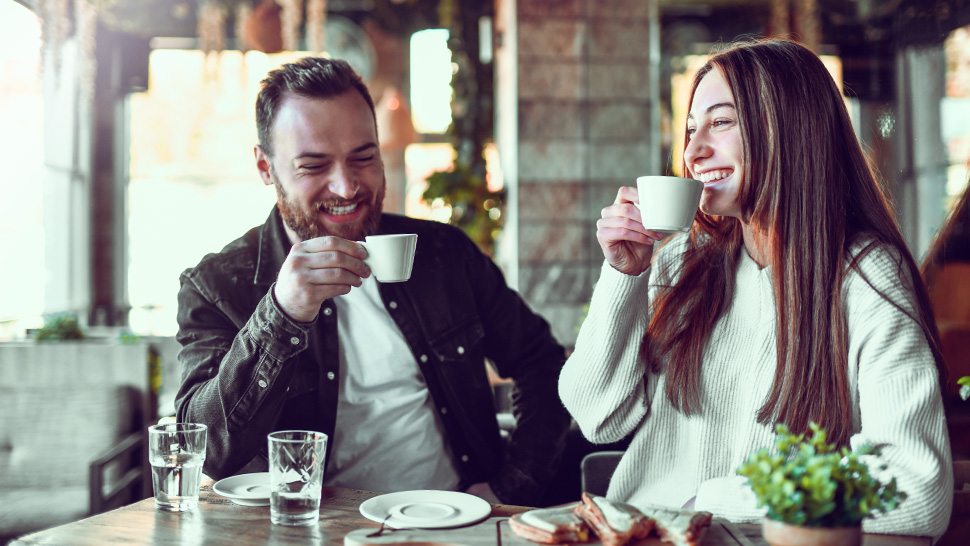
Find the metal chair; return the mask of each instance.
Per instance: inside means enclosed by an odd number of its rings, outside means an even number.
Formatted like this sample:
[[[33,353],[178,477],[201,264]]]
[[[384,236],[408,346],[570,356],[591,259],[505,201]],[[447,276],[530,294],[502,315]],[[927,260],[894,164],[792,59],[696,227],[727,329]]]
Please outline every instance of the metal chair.
[[[583,491],[592,495],[605,496],[612,476],[624,452],[620,451],[599,451],[587,454],[581,461],[581,487]]]

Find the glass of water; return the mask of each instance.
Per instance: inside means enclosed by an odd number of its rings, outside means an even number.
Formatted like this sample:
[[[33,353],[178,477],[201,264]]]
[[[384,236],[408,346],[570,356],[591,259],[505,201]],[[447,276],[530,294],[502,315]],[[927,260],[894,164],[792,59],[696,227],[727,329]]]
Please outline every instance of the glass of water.
[[[268,434],[268,449],[270,484],[270,513],[272,523],[291,526],[312,526],[318,521],[327,441],[327,434],[313,431],[289,430],[275,432]]]
[[[155,506],[159,509],[171,511],[184,511],[194,509],[198,504],[203,462],[206,454],[206,425],[190,423],[172,423],[151,426],[148,430],[149,434],[149,456],[152,472]]]

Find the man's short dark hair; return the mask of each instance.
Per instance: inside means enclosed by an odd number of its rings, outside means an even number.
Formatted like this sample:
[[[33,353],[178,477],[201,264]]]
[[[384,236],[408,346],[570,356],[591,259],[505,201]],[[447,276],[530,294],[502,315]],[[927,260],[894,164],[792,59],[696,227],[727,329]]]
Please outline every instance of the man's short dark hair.
[[[354,88],[363,96],[374,116],[374,103],[366,85],[360,76],[346,61],[319,57],[304,57],[294,62],[284,64],[280,68],[270,71],[265,79],[261,80],[261,88],[256,101],[256,119],[258,140],[265,154],[272,156],[272,127],[281,104],[287,93],[291,93],[308,98],[332,98],[343,94]]]

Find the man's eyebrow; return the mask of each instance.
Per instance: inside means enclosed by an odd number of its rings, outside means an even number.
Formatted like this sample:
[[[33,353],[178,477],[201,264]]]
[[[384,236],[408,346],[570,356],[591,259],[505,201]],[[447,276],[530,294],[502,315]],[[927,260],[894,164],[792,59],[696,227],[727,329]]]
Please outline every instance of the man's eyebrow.
[[[734,109],[736,109],[735,105],[730,102],[720,102],[722,103],[717,103],[710,106],[705,110],[705,113],[709,113],[716,109],[724,107],[728,107]],[[688,113],[687,119],[694,119],[692,114]]]
[[[303,152],[294,157],[294,160],[305,159],[329,159],[334,156],[331,154],[316,152]],[[351,151],[351,154],[361,153],[362,152],[377,148],[376,143],[367,143],[356,148]]]

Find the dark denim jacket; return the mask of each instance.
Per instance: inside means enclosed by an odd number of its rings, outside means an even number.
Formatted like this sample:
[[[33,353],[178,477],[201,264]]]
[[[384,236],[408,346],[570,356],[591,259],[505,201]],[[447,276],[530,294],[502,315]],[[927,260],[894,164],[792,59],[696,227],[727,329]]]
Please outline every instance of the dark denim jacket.
[[[380,233],[418,233],[418,244],[410,281],[379,285],[381,297],[417,359],[442,420],[464,486],[486,480],[504,503],[534,505],[558,467],[569,419],[557,394],[557,379],[565,358],[563,348],[555,341],[546,322],[531,311],[516,293],[508,288],[499,269],[460,230],[444,224],[385,214],[380,221]],[[311,323],[296,323],[281,311],[271,290],[290,246],[275,207],[266,222],[182,274],[178,313],[182,382],[176,400],[178,420],[206,423],[209,428],[205,473],[216,479],[243,472],[266,471],[266,434],[275,430],[306,429],[322,431],[332,438],[337,414],[339,371],[336,308],[331,299],[324,302],[317,319]],[[501,440],[484,361],[487,356],[501,376],[514,379],[513,409],[518,424],[508,444]]]

